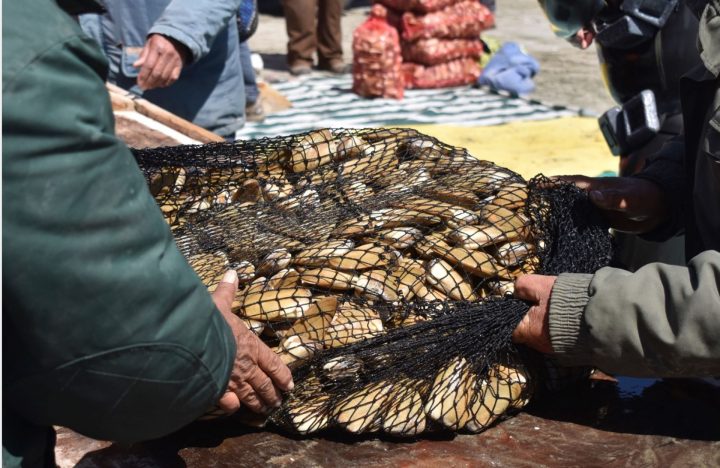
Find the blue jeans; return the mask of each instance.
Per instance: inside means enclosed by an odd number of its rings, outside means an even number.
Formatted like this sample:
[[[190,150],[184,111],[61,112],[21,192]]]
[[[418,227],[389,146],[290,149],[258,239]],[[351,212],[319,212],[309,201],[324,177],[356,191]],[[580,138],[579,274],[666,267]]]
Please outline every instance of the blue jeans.
[[[247,41],[240,43],[239,49],[240,53],[240,58],[243,74],[243,78],[245,86],[245,92],[246,106],[251,105],[256,103],[259,97],[259,90],[257,85],[256,76],[251,61],[251,53]]]

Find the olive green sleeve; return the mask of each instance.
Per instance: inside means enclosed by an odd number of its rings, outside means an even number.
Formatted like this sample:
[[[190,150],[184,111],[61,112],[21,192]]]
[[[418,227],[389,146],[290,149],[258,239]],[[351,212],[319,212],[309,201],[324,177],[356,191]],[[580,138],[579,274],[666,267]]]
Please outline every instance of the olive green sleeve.
[[[558,359],[563,365],[592,365],[611,373],[636,376],[675,377],[692,376],[720,376],[720,252],[706,251],[693,258],[687,267],[655,263],[644,266],[634,273],[612,268],[603,268],[594,275],[563,274],[558,277],[551,295],[549,318],[551,340]]]
[[[3,405],[38,426],[63,425],[95,438],[130,442],[161,436],[189,423],[214,404],[226,388],[235,355],[235,339],[200,280],[181,255],[128,148],[115,137],[110,102],[104,86],[105,62],[96,46],[60,10],[31,14],[26,11],[51,2],[28,1],[3,4],[3,155],[2,159],[3,323]]]

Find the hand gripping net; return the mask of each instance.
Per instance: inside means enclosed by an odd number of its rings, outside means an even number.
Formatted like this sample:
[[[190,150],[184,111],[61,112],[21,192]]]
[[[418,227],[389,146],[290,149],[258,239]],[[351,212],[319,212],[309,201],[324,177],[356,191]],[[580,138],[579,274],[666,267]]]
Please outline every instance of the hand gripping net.
[[[429,430],[480,431],[508,412],[526,405],[537,370],[509,338],[529,306],[510,297],[515,277],[525,273],[592,272],[610,262],[610,237],[583,194],[571,185],[554,185],[540,176],[527,183],[519,175],[410,129],[358,130],[326,129],[293,136],[233,143],[135,150],[135,155],[184,255],[211,291],[228,267],[238,269],[241,285],[232,310],[292,367],[296,386],[270,421],[302,435],[333,427],[356,433],[379,431],[409,437]]]

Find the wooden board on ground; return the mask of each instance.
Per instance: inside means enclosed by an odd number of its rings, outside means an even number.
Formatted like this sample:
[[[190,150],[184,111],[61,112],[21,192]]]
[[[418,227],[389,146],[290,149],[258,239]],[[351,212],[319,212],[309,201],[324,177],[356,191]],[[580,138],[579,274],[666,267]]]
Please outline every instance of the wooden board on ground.
[[[259,82],[258,87],[262,101],[264,110],[266,115],[281,111],[292,107],[292,103],[282,94],[266,82]]]
[[[130,147],[150,147],[217,142],[223,142],[223,138],[216,134],[198,126],[164,109],[115,85],[107,83],[113,110],[116,117],[116,132]]]
[[[173,146],[189,144],[200,144],[201,142],[162,124],[133,110],[122,110],[120,111],[114,111],[116,135],[129,146],[133,148],[144,148],[166,146]]]

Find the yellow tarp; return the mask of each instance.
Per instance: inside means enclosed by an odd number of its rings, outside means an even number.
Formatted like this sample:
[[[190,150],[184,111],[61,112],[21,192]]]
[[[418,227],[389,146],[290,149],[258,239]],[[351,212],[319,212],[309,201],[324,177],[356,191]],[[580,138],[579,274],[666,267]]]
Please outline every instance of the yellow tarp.
[[[463,127],[444,125],[418,125],[412,127],[423,133],[433,136],[447,144],[467,148],[470,153],[480,159],[489,160],[499,165],[515,171],[528,178],[540,173],[547,175],[562,175],[581,174],[595,177],[607,171],[617,172],[618,158],[612,156],[602,136],[595,118],[577,117],[569,117],[543,121],[519,122],[496,126],[472,127]]]

